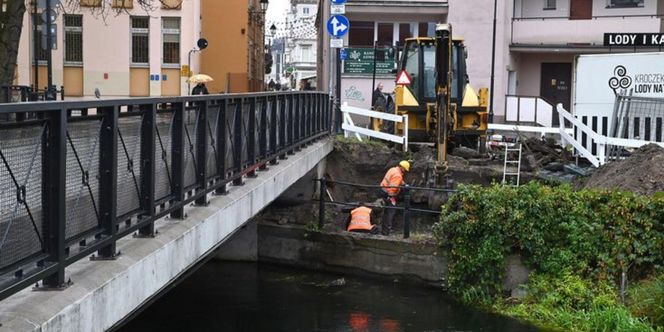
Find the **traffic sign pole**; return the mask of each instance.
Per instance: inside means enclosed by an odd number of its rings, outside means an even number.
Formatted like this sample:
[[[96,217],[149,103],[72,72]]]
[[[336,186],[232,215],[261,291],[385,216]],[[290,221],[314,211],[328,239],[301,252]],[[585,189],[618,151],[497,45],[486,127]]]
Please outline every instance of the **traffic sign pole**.
[[[53,93],[52,78],[52,49],[51,51],[52,43],[52,33],[51,29],[52,21],[52,15],[46,15],[47,19],[46,21],[47,47],[47,75],[48,73],[47,82],[47,88],[45,94],[45,100],[54,100],[56,99]],[[50,13],[52,9],[51,4],[51,0],[46,0],[46,11]]]

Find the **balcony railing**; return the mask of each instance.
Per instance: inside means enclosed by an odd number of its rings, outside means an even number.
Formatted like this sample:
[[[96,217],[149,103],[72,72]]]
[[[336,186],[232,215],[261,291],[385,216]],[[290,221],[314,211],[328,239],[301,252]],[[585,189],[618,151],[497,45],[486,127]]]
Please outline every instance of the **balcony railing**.
[[[523,17],[513,18],[512,23],[511,43],[525,45],[565,45],[572,44],[603,45],[603,33],[608,32],[633,33],[645,33],[649,32],[656,33],[661,31],[661,21],[664,15],[614,15],[610,16],[594,16],[590,19],[584,20],[570,20],[568,16],[562,17]]]

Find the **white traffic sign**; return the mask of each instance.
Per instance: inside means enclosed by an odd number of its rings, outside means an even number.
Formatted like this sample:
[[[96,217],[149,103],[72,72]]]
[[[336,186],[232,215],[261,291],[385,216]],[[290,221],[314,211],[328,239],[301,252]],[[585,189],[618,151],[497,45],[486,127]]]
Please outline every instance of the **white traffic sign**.
[[[345,16],[341,15],[332,15],[328,20],[326,26],[328,31],[331,36],[336,37],[341,37],[347,33],[349,29],[350,25],[349,21]]]
[[[345,4],[341,3],[343,4],[332,4],[330,8],[331,8],[331,14],[336,15],[341,15],[345,14]]]
[[[330,41],[330,47],[333,48],[343,48],[343,39],[339,38],[331,38]]]
[[[397,77],[396,83],[394,84],[399,85],[409,85],[412,83],[412,79],[405,69],[402,71],[401,71]]]

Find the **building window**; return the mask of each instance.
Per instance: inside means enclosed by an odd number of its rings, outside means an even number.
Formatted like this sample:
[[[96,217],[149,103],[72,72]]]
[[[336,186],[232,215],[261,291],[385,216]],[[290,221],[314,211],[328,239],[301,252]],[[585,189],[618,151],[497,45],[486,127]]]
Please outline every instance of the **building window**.
[[[160,1],[162,5],[162,9],[174,9],[178,10],[181,9],[182,1],[183,0],[160,0]]]
[[[402,45],[405,41],[405,39],[413,37],[413,33],[411,24],[409,23],[403,23],[399,24],[399,41]]]
[[[38,42],[38,46],[36,50],[37,54],[37,58],[39,62],[47,61],[48,57],[48,52],[45,48],[46,45],[45,36],[42,34],[46,32],[42,30],[45,28],[45,22],[41,18],[41,14],[33,14],[33,19],[37,25],[37,30],[35,38]]]
[[[132,52],[131,64],[148,65],[149,61],[149,17],[131,17]]]
[[[81,64],[83,61],[83,40],[82,36],[83,32],[83,19],[82,15],[64,15],[64,28],[65,60],[64,58],[65,63],[74,64]]]
[[[387,46],[391,47],[393,45],[394,27],[393,23],[378,23],[377,32],[377,46]]]
[[[350,21],[349,40],[349,47],[368,46],[373,46],[374,36],[374,22],[358,21]]]
[[[556,8],[556,0],[544,0],[544,5],[543,9],[546,10],[555,10]]]
[[[307,7],[303,7],[303,13],[304,15],[308,15],[310,13],[310,9]]]
[[[314,62],[314,59],[312,51],[312,46],[310,45],[301,45],[301,53],[300,57],[302,62]]]
[[[612,8],[620,8],[639,7],[643,7],[644,5],[644,0],[607,0],[608,2],[607,7]]]
[[[121,8],[128,9],[132,9],[133,7],[133,0],[113,0],[112,4],[112,8],[118,8],[123,9]]]
[[[172,17],[164,18],[162,20],[162,32],[163,54],[163,64],[178,65],[180,64],[180,19]]]

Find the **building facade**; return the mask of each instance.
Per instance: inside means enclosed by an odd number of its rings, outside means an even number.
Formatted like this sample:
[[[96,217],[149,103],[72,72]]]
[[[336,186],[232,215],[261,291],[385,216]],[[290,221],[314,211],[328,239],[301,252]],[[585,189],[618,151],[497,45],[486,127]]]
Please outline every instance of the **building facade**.
[[[187,82],[188,74],[205,73],[216,79],[208,85],[210,93],[258,91],[263,90],[263,15],[258,0],[227,0],[222,2],[213,0],[156,0],[148,11],[133,0],[115,0],[109,3],[101,0],[81,0],[79,4],[70,5],[54,19],[56,49],[51,52],[53,85],[64,87],[65,96],[71,98],[91,98],[97,89],[103,97],[175,96],[188,94],[191,88]],[[39,43],[35,48],[34,40],[41,40],[45,29],[42,25],[41,12],[34,16],[29,9],[24,18],[24,27],[19,47],[17,85],[35,85],[42,90],[47,84],[46,52]],[[197,39],[206,37],[210,46],[204,50],[197,50]],[[37,75],[33,61],[35,54],[38,58]],[[38,28],[33,32],[33,22],[37,22]],[[222,30],[219,22],[224,22]]]
[[[346,15],[352,27],[343,42],[348,51],[372,47],[375,42],[378,48],[391,46],[398,49],[400,42],[406,37],[431,35],[434,23],[448,23],[452,25],[454,35],[463,38],[468,51],[467,68],[470,81],[475,88],[491,87],[492,75],[492,56],[495,55],[493,70],[493,110],[496,122],[503,121],[506,108],[510,107],[508,101],[512,96],[539,97],[553,105],[560,103],[573,111],[571,94],[575,87],[572,77],[574,59],[577,55],[593,53],[637,52],[661,51],[660,47],[633,47],[621,48],[604,46],[604,33],[661,33],[664,25],[664,2],[660,0],[480,0],[470,2],[461,0],[423,0],[406,2],[393,0],[347,0]],[[370,108],[372,68],[369,72],[364,61],[373,60],[360,50],[359,61],[346,61],[342,63],[341,101],[360,107]],[[330,0],[320,2],[317,21],[319,29],[319,60],[327,71],[319,69],[319,85],[334,92],[334,50],[329,48],[329,37],[324,27],[329,14]],[[378,67],[376,79],[385,85],[384,91],[389,92],[394,87],[395,74],[387,74],[386,63]],[[493,33],[494,4],[496,8],[495,49],[492,44]]]

